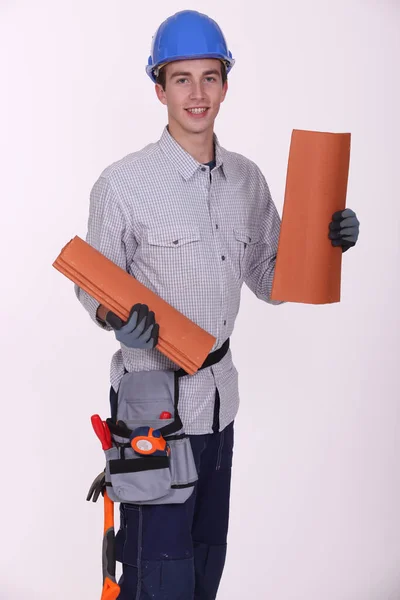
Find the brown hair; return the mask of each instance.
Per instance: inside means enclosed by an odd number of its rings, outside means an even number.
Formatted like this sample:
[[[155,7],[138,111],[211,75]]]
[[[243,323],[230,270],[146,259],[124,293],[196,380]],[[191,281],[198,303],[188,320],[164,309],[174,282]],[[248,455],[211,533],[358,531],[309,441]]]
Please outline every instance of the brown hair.
[[[156,79],[156,83],[160,85],[165,91],[166,85],[166,77],[165,66],[161,68],[158,75]],[[221,61],[221,69],[222,85],[224,85],[227,80],[227,70],[226,65],[225,63]]]

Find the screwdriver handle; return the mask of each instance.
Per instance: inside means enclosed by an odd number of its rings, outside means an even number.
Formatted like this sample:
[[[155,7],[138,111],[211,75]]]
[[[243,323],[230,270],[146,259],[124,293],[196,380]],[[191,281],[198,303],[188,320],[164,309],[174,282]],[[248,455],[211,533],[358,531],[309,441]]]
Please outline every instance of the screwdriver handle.
[[[170,419],[172,418],[172,414],[168,411],[164,411],[160,414],[159,419]]]

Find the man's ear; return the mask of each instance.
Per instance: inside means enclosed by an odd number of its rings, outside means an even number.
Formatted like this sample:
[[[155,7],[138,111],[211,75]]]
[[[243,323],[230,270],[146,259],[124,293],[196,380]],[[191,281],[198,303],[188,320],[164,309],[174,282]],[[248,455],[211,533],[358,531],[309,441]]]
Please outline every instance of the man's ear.
[[[163,88],[160,84],[156,83],[155,86],[156,95],[162,104],[167,105],[167,101],[165,92]]]
[[[228,89],[228,81],[226,80],[223,86],[222,94],[222,98],[221,101],[222,103],[225,99]]]

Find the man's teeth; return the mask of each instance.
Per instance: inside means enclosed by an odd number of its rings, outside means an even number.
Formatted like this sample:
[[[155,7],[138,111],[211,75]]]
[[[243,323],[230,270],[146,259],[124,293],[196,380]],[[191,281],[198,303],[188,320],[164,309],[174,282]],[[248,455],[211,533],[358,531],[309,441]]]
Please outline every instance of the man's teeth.
[[[206,108],[196,108],[192,109],[188,109],[188,111],[195,114],[199,114],[204,112],[208,109]]]

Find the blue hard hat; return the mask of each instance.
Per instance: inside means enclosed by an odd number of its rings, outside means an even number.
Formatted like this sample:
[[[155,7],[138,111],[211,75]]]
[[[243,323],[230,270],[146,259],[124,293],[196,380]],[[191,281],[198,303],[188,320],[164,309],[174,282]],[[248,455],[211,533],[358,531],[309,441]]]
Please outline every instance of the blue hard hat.
[[[150,78],[155,82],[156,78],[155,72],[159,66],[173,61],[200,58],[214,58],[222,60],[227,67],[228,74],[235,62],[229,50],[224,36],[218,24],[208,16],[193,10],[181,11],[166,19],[159,27],[152,39],[151,50],[146,71]]]

